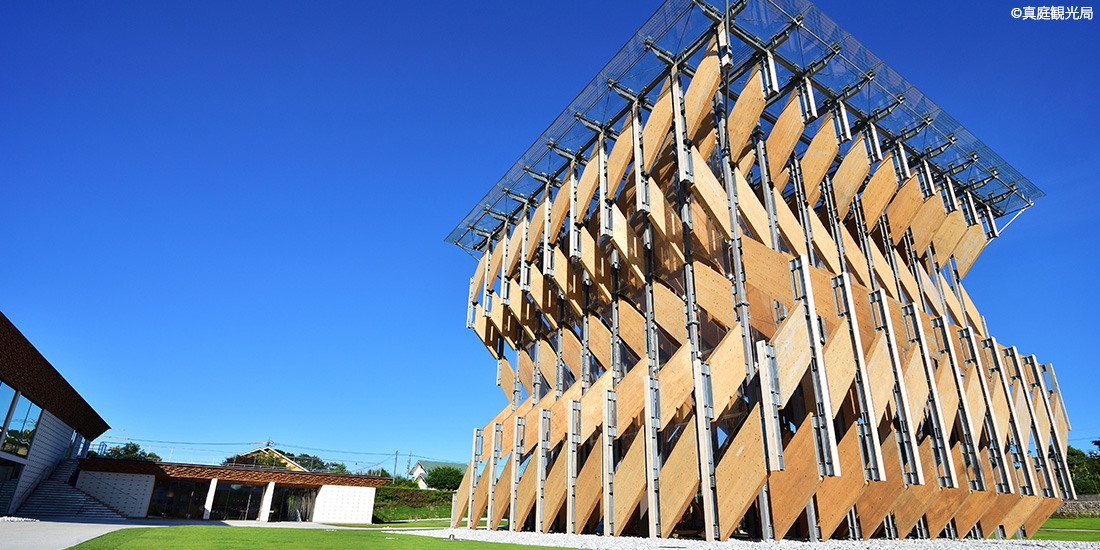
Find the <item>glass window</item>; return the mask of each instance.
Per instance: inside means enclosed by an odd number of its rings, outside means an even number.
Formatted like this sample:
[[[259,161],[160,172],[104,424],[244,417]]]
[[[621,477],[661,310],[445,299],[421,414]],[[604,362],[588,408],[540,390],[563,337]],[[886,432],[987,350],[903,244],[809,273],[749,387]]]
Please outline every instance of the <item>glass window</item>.
[[[7,435],[0,450],[20,456],[27,456],[35,434],[42,409],[22,395],[15,405],[15,412],[9,425]]]
[[[203,511],[209,487],[209,481],[163,480],[156,480],[148,513],[148,517],[168,517],[188,519],[202,519]]]
[[[15,394],[15,389],[8,385],[0,383],[0,411],[2,411],[0,418],[0,424],[7,418],[7,414],[12,403],[12,399]]]
[[[254,520],[258,518],[260,505],[266,485],[254,485],[219,483],[216,490],[210,518],[216,520]]]

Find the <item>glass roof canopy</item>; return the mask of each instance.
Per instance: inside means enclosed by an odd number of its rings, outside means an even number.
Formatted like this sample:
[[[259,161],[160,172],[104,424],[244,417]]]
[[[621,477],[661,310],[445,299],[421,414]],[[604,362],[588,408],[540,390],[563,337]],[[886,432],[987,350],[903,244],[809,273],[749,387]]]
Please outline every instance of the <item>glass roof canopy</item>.
[[[732,8],[730,41],[734,66],[750,66],[761,45],[790,32],[771,49],[776,59],[777,84],[781,86],[793,75],[785,66],[806,67],[816,60],[829,59],[826,65],[811,77],[816,91],[832,97],[870,77],[869,81],[844,102],[853,123],[879,110],[890,112],[874,122],[882,136],[912,133],[903,141],[910,155],[927,159],[932,170],[950,174],[958,189],[968,189],[977,201],[988,206],[996,217],[1010,215],[1028,207],[1044,194],[1025,177],[810,2],[803,0],[744,0]],[[592,122],[618,130],[629,103],[609,82],[641,95],[660,83],[669,66],[653,50],[680,53],[694,45],[686,64],[696,66],[715,23],[706,12],[721,14],[725,6],[714,5],[714,0],[667,0],[448,235],[446,241],[472,252],[482,251],[492,236],[527,205],[541,200],[547,179],[564,173],[569,162],[567,156],[585,150],[597,137]],[[735,77],[728,89],[739,91],[748,75],[747,71]],[[780,101],[765,112],[776,116],[783,105]],[[803,137],[811,137],[818,124],[808,124]],[[830,57],[836,45],[840,50]]]

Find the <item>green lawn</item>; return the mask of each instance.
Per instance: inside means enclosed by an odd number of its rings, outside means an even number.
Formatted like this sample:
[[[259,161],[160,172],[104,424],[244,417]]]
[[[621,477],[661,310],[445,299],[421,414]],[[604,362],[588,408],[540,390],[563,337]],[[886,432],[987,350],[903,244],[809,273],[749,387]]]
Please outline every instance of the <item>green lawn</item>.
[[[77,550],[143,550],[154,548],[161,550],[255,550],[259,548],[274,550],[308,548],[312,550],[342,550],[354,548],[375,548],[391,550],[476,550],[530,550],[542,547],[449,540],[406,534],[385,533],[380,531],[271,528],[215,526],[176,526],[172,527],[125,529],[113,532],[73,547]]]
[[[1053,518],[1046,521],[1034,536],[1035,539],[1055,540],[1100,542],[1100,518],[1086,518],[1069,519],[1063,518]]]

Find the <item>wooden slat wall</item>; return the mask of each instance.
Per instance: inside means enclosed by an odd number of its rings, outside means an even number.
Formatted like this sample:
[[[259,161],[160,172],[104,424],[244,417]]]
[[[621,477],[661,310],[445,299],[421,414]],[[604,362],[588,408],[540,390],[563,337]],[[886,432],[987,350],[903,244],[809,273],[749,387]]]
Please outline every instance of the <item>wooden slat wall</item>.
[[[752,70],[726,120],[715,121],[710,103],[722,79],[716,42],[710,42],[684,94],[685,120],[694,170],[689,253],[673,189],[676,158],[668,139],[674,115],[669,79],[650,99],[654,106],[641,130],[644,158],[635,160],[632,117],[623,119],[618,137],[606,139],[610,234],[601,238],[600,210],[593,210],[580,230],[579,252],[553,247],[554,274],[541,268],[542,233],[557,234],[569,215],[569,178],[552,199],[546,198],[509,233],[496,234],[476,266],[469,289],[474,331],[497,363],[503,397],[510,402],[515,378],[529,395],[534,389],[534,361],[526,349],[534,343],[548,393],[535,403],[529,398],[513,412],[508,406],[493,419],[505,425],[505,453],[511,452],[512,426],[517,415],[528,421],[524,452],[534,448],[540,409],[551,411],[551,445],[565,441],[569,399],[581,401],[581,439],[587,443],[603,429],[604,390],[615,390],[621,459],[614,474],[615,510],[602,510],[602,445],[593,446],[578,470],[577,532],[585,532],[605,514],[613,514],[615,535],[625,532],[645,493],[643,442],[636,430],[643,424],[644,375],[648,369],[644,314],[645,253],[641,241],[641,218],[648,218],[655,232],[654,318],[673,348],[659,371],[661,428],[683,430],[662,458],[660,501],[663,537],[671,536],[699,490],[699,450],[694,422],[694,380],[685,316],[684,262],[693,259],[695,306],[705,313],[706,346],[701,357],[709,367],[716,415],[744,414],[745,356],[730,271],[729,244],[734,237],[725,182],[709,168],[718,124],[726,124],[730,142],[746,293],[753,339],[766,339],[776,347],[781,405],[791,415],[790,400],[804,379],[811,356],[804,304],[793,300],[790,260],[812,251],[821,263],[805,267],[816,300],[812,317],[825,331],[822,354],[831,396],[843,477],[819,478],[807,412],[797,433],[784,432],[786,471],[766,472],[759,404],[753,403],[724,448],[715,450],[719,538],[728,538],[770,478],[772,515],[779,535],[789,531],[815,496],[824,536],[845,532],[845,513],[854,505],[866,538],[879,529],[886,514],[894,512],[903,535],[923,516],[934,533],[953,520],[962,533],[977,522],[988,535],[1001,524],[1010,532],[1022,524],[1029,532],[1054,509],[1057,499],[939,488],[929,441],[918,447],[925,485],[904,485],[894,436],[894,378],[885,333],[875,329],[869,299],[871,287],[885,290],[912,424],[920,424],[929,398],[929,381],[917,349],[909,342],[900,312],[902,304],[926,299],[936,316],[950,315],[950,336],[966,327],[985,340],[980,314],[964,288],[959,299],[944,277],[919,264],[916,278],[899,244],[909,231],[918,257],[925,257],[930,242],[941,267],[953,260],[964,277],[988,242],[982,224],[968,225],[960,211],[947,212],[938,194],[923,200],[917,175],[899,183],[890,151],[872,168],[863,139],[855,139],[840,158],[831,113],[824,113],[800,159],[812,240],[807,244],[797,203],[781,194],[790,177],[786,164],[807,127],[795,92],[788,96],[765,140],[780,243],[773,243],[762,190],[744,177],[756,168],[750,138],[767,103],[758,67]],[[1042,447],[1054,430],[1065,441],[1069,426],[1058,394],[1017,391],[1011,404],[999,377],[989,379],[989,406],[972,364],[960,364],[962,393],[977,438],[981,439],[987,407],[1004,433],[1013,414],[1022,433],[1029,435],[1034,420]],[[838,317],[831,280],[848,270],[867,379],[876,409],[885,481],[863,482],[859,437],[852,420],[860,414],[852,392],[856,364],[850,341],[848,317]],[[584,348],[578,333],[582,314],[588,317],[590,354],[606,371],[583,393],[578,382],[554,398],[556,353],[547,330],[563,329],[562,359],[579,382]],[[934,376],[944,424],[950,430],[959,414],[960,394],[948,358],[930,349],[939,366]],[[557,455],[546,478],[544,530],[551,530],[566,497],[565,454]],[[609,304],[616,299],[619,307],[619,339],[637,360],[624,379],[612,389],[612,330]],[[590,158],[575,181],[578,204],[588,208],[600,184],[594,146],[583,153]],[[475,517],[484,514],[491,483],[485,475],[472,488],[467,472],[454,513],[461,516],[473,490]],[[651,176],[650,214],[635,213],[633,163],[641,163]],[[534,512],[534,468],[528,467],[519,480],[517,525]],[[506,515],[512,462],[505,459],[494,493],[494,523]],[[849,212],[857,193],[871,241],[872,267],[864,255]],[[821,181],[830,172],[841,224],[835,236],[821,200]],[[493,288],[498,280],[510,286],[510,304],[482,304],[481,286]],[[621,256],[620,295],[612,295],[611,251]],[[884,214],[892,241],[884,249],[878,221]],[[518,269],[530,266],[530,290],[520,289]],[[515,366],[497,350],[500,344],[515,352]],[[593,306],[585,312],[582,296],[587,283]],[[786,319],[776,322],[776,304],[786,307]],[[958,443],[950,449],[957,465],[963,463]],[[923,315],[925,337],[932,345],[929,318]],[[949,292],[940,299],[932,277]],[[842,240],[846,254],[840,258],[834,237]],[[558,317],[559,298],[567,316]],[[1050,399],[1052,419],[1042,401]],[[898,265],[897,282],[889,260]],[[525,227],[528,247],[521,251]]]

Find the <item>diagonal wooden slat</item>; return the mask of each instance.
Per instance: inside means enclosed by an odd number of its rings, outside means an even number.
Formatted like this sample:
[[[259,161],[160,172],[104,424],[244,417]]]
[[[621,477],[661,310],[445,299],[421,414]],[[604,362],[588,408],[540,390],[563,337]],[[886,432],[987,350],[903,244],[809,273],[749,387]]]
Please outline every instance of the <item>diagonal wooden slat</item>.
[[[724,540],[729,538],[750,506],[754,503],[757,496],[767,479],[765,459],[763,448],[763,436],[760,418],[760,406],[757,402],[750,410],[742,427],[735,435],[716,465],[715,472],[718,501],[718,511],[720,538]]]

